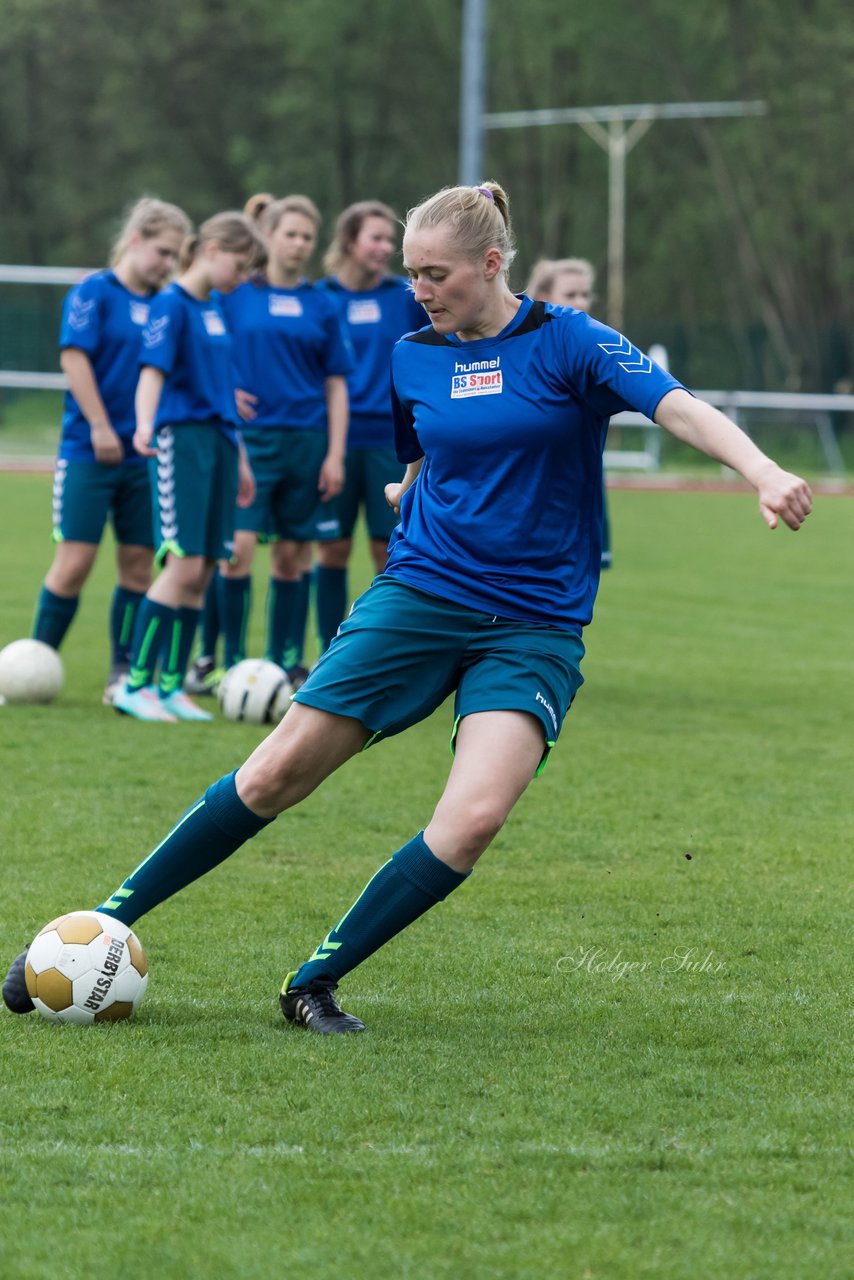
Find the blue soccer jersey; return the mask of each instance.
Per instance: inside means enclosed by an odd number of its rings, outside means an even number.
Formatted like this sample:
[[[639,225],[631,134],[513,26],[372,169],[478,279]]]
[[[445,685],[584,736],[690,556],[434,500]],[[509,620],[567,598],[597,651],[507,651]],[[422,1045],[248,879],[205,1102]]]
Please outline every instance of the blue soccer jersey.
[[[172,283],[153,299],[148,323],[143,332],[139,364],[159,369],[166,377],[155,420],[155,429],[187,423],[214,422],[235,444],[237,439],[232,358],[232,340],[217,294],[202,302],[177,283]]]
[[[110,269],[91,275],[70,291],[64,302],[59,349],[78,348],[89,358],[101,398],[113,427],[123,443],[126,461],[141,465],[145,460],[133,450],[132,441],[135,426],[134,399],[138,377],[141,336],[148,319],[151,295],[142,296],[129,291]],[[89,425],[71,392],[65,393],[59,458],[70,461],[95,461]]]
[[[234,338],[235,374],[239,387],[259,397],[252,429],[269,427],[324,431],[328,428],[325,381],[330,376],[347,376],[352,368],[352,359],[334,303],[328,295],[306,280],[293,290],[274,287],[258,276],[221,300]]]
[[[338,305],[354,354],[355,366],[348,379],[350,414],[348,448],[391,448],[394,440],[392,409],[389,391],[389,376],[391,353],[396,342],[405,334],[423,327],[426,318],[424,308],[416,302],[410,281],[389,275],[375,289],[360,291],[349,290],[335,277],[320,281],[319,288],[326,290]]]
[[[618,333],[581,312],[523,299],[515,318],[498,336],[464,343],[426,328],[398,342],[392,357],[392,383],[397,453],[404,464],[425,457],[419,476],[403,497],[400,524],[392,536],[387,572],[423,590],[498,616],[579,631],[590,620],[599,579],[602,517],[602,454],[609,417],[630,408],[652,417],[662,396],[681,385]]]

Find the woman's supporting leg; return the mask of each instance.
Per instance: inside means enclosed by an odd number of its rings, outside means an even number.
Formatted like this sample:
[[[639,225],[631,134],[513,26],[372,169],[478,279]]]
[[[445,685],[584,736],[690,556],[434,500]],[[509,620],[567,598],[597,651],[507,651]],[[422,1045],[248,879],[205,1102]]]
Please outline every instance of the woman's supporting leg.
[[[314,1008],[308,998],[315,986],[333,988],[341,978],[461,884],[504,823],[514,804],[535,774],[543,752],[543,731],[538,719],[526,713],[515,711],[489,711],[466,716],[459,725],[454,762],[444,792],[426,829],[405,844],[374,876],[355,903],[325,937],[308,961],[287,977],[281,994],[285,1016],[321,1032],[362,1029],[340,1024],[322,996],[322,1007]]]

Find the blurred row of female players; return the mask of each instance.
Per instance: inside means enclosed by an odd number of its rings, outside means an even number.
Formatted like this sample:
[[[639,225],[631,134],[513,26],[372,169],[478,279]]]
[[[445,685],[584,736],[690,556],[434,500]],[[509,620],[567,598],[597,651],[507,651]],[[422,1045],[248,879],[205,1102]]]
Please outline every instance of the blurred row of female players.
[[[87,276],[64,300],[59,359],[69,382],[53,488],[54,557],[38,598],[32,635],[59,650],[73,619],[109,519],[115,533],[117,574],[109,616],[111,659],[103,702],[146,722],[211,719],[191,696],[213,692],[221,672],[246,657],[254,552],[260,541],[271,548],[264,656],[283,667],[295,688],[306,678],[305,639],[312,583],[319,649],[329,645],[349,605],[347,570],[358,515],[363,514],[375,570],[382,573],[396,516],[385,500],[384,487],[401,479],[394,448],[388,365],[395,341],[428,321],[405,279],[391,272],[398,224],[394,210],[378,200],[359,201],[342,211],[323,261],[326,275],[313,283],[305,273],[318,241],[321,215],[308,197],[256,195],[241,212],[217,213],[195,232],[182,209],[157,199],[143,198],[131,209],[113,250],[110,268]],[[593,270],[582,258],[538,262],[527,287],[529,295],[587,311],[592,303]]]

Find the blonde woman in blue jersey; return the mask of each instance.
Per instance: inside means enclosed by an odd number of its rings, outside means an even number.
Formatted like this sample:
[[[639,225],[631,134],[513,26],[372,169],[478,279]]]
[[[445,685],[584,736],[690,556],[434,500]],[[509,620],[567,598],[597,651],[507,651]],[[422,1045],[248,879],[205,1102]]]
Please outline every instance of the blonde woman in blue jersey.
[[[304,964],[286,977],[280,999],[285,1019],[322,1035],[362,1031],[364,1023],[341,1010],[334,995],[338,980],[462,884],[548,756],[581,679],[582,629],[590,619],[599,574],[601,455],[609,414],[627,406],[647,413],[673,434],[742,474],[756,488],[760,513],[772,529],[781,521],[797,530],[810,511],[810,490],[803,480],[783,471],[725,417],[690,394],[621,335],[584,315],[511,293],[506,279],[514,251],[506,196],[500,185],[446,188],[409,212],[403,246],[405,266],[431,324],[398,343],[391,362],[397,451],[406,475],[387,490],[390,504],[401,512],[386,570],[360,599],[303,687],[289,713],[239,770],[215,783],[100,909],[128,924],[223,860],[280,813],[298,803],[353,754],[423,719],[455,693],[454,757],[445,789],[424,828],[389,858]],[[20,1003],[24,957],[17,958],[3,987],[7,1004]]]
[[[353,366],[335,302],[306,278],[305,269],[316,245],[320,216],[315,204],[305,196],[292,194],[260,208],[259,226],[267,247],[267,267],[222,302],[233,337],[243,435],[256,481],[256,497],[239,516],[233,557],[219,565],[218,610],[225,641],[225,663],[227,668],[245,657],[254,553],[260,537],[271,539],[271,573],[268,599],[266,656],[297,678],[305,620],[302,549],[315,536],[337,536],[340,527],[331,502],[342,490],[348,418],[347,376]],[[200,688],[213,665],[213,654],[201,655],[191,671],[192,687]]]
[[[353,349],[354,367],[348,379],[350,422],[347,441],[346,477],[336,505],[341,524],[340,537],[320,543],[317,548],[316,607],[321,652],[328,647],[346,613],[348,601],[347,568],[352,549],[352,536],[360,511],[364,514],[376,574],[385,571],[389,539],[397,521],[384,499],[385,486],[398,475],[389,382],[390,358],[395,343],[403,334],[423,326],[426,316],[414,299],[408,281],[389,272],[389,264],[396,250],[397,218],[391,207],[373,199],[350,204],[337,218],[334,240],[323,258],[328,277],[319,283],[338,306]]]
[[[237,506],[250,503],[254,494],[254,481],[238,431],[231,340],[219,299],[239,285],[265,251],[253,224],[241,213],[227,212],[210,217],[182,248],[180,276],[152,303],[139,357],[140,371],[135,401],[136,425],[133,442],[138,453],[148,459],[161,573],[147,593],[137,618],[128,677],[112,699],[115,710],[143,721],[208,721],[212,717],[194,704],[181,688],[203,601],[216,561],[233,551]]]
[[[132,207],[113,250],[110,269],[94,273],[73,288],[65,299],[60,337],[60,363],[68,381],[53,491],[54,557],[39,596],[32,635],[58,650],[76,614],[82,589],[94,565],[107,519],[111,518],[116,540],[117,585],[113,593],[110,614],[111,664],[103,699],[108,705],[129,669],[130,646],[137,610],[151,582],[153,560],[151,499],[144,460],[133,450],[134,403],[141,338],[153,297],[174,271],[182,241],[192,228],[188,218],[177,206],[146,197]]]

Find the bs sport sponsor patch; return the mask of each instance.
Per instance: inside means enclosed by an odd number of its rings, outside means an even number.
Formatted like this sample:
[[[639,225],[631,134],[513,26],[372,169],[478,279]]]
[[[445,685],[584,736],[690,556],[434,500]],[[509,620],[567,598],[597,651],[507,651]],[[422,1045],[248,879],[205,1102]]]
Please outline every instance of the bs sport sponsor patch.
[[[348,322],[352,325],[379,323],[381,319],[381,309],[377,299],[364,299],[360,300],[352,300],[348,303],[347,316]]]
[[[464,398],[502,393],[503,389],[502,372],[500,368],[500,357],[494,359],[466,362],[455,361],[451,385],[451,398]]]
[[[202,314],[205,327],[208,334],[212,336],[224,336],[227,332],[222,318],[219,313],[213,310],[205,310]]]
[[[287,295],[269,294],[269,314],[273,316],[299,317],[303,315],[303,307],[299,298]]]

